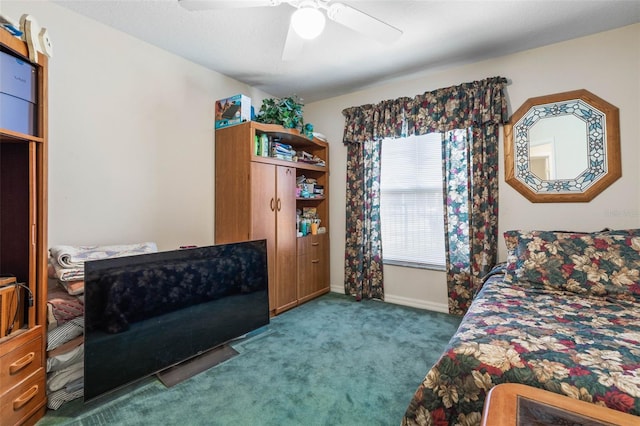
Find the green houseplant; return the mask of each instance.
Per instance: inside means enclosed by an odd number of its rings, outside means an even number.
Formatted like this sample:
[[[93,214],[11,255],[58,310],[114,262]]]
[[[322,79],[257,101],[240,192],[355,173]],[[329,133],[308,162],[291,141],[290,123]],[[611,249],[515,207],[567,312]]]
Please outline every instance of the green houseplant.
[[[304,126],[303,113],[303,104],[301,99],[294,95],[289,97],[281,98],[268,98],[263,100],[262,105],[257,115],[255,120],[262,123],[271,124],[279,124],[286,128],[302,130]]]

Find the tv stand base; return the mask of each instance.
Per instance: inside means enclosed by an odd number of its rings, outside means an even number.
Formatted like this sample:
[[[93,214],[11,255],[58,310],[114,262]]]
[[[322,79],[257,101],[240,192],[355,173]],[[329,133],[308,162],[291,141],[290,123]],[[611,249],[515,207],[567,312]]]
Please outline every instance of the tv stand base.
[[[161,371],[155,374],[166,387],[171,387],[229,359],[239,353],[229,345],[225,344],[203,353],[195,357],[174,366]]]

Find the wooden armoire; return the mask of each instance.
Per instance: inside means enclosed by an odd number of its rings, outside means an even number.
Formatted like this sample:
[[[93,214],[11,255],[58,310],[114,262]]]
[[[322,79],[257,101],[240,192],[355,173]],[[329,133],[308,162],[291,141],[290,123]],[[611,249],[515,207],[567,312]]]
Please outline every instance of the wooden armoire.
[[[266,239],[268,248],[269,290],[270,312],[275,315],[329,291],[329,242],[328,233],[296,237],[296,211],[312,207],[321,219],[321,226],[328,231],[329,223],[329,192],[328,142],[315,138],[309,138],[292,129],[286,129],[278,125],[247,122],[215,130],[215,243],[219,244],[249,240]],[[297,151],[303,151],[324,161],[324,166],[300,161],[289,161],[269,156],[256,155],[256,138],[264,135],[277,139],[291,146]],[[305,197],[296,194],[297,179],[304,177],[314,179],[319,187],[323,187],[323,193]]]
[[[38,53],[36,62],[30,62],[27,44],[0,28],[1,79],[0,86],[0,275],[0,315],[2,327],[0,335],[0,425],[33,424],[44,415],[46,408],[45,368],[47,251],[47,56]]]

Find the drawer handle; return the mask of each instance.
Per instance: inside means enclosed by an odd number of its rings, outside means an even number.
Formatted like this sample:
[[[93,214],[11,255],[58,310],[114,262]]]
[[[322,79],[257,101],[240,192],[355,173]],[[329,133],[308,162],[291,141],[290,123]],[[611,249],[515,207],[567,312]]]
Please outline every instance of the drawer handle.
[[[314,242],[310,245],[314,246],[318,246],[319,244],[319,242]]]
[[[39,385],[34,385],[26,392],[13,401],[13,408],[15,412],[20,409],[28,403],[32,399],[37,395],[39,389]]]
[[[321,261],[319,259],[315,259],[315,260],[310,261],[313,263],[318,263]]]
[[[9,369],[9,373],[12,375],[18,372],[28,366],[33,361],[35,357],[35,352],[31,352],[21,358],[10,365]]]

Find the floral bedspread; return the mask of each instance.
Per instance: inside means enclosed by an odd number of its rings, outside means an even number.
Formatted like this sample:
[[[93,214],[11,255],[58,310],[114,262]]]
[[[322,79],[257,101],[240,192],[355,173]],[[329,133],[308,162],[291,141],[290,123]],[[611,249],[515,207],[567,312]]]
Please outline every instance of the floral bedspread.
[[[640,302],[576,294],[572,292],[504,282],[502,275],[493,275],[485,284],[478,294],[440,359],[428,373],[418,388],[402,420],[402,425],[479,425],[485,398],[489,390],[497,384],[511,382],[529,385],[640,416]]]

